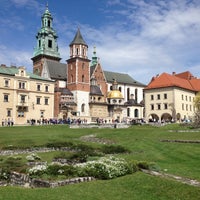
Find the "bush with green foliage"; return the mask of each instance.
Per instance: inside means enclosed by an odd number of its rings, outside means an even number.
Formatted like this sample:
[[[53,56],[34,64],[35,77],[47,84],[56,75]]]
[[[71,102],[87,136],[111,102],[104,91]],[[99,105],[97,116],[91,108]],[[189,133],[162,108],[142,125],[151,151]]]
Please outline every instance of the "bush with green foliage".
[[[79,164],[76,165],[78,169],[81,176],[92,176],[96,178],[103,179],[110,179],[128,174],[132,173],[133,172],[129,165],[128,164],[124,159],[118,158],[111,156],[109,157],[103,157],[96,161],[90,161],[85,163]]]

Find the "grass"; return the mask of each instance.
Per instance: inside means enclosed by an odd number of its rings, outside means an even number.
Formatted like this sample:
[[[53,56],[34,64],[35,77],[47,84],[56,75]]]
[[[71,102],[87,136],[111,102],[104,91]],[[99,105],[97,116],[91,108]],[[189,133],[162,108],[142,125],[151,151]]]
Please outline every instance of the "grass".
[[[200,132],[169,132],[169,130],[187,129],[174,124],[169,126],[162,127],[140,126],[134,126],[128,129],[69,129],[66,125],[56,126],[41,126],[19,127],[6,127],[0,128],[0,149],[10,145],[26,148],[24,147],[42,146],[51,142],[56,142],[71,141],[80,143],[80,137],[86,135],[95,135],[100,138],[106,138],[115,142],[116,144],[131,150],[131,154],[120,154],[120,156],[130,160],[142,160],[156,163],[159,169],[168,173],[198,180],[200,181],[200,160],[199,156],[200,148],[200,144],[171,143],[161,142],[162,139],[193,140],[200,140]],[[190,186],[170,180],[159,177],[155,177],[138,172],[131,175],[105,181],[96,181],[67,186],[51,189],[28,189],[17,187],[0,187],[0,200],[18,199],[22,200],[27,199],[50,199],[66,199],[70,200],[81,199],[88,199],[102,200],[110,199],[114,200],[123,199],[165,200],[172,199],[190,200],[199,198],[200,194],[200,187]],[[44,159],[51,160],[51,156],[55,155],[55,153],[41,153],[40,156]],[[86,142],[93,146],[100,146],[100,144]]]

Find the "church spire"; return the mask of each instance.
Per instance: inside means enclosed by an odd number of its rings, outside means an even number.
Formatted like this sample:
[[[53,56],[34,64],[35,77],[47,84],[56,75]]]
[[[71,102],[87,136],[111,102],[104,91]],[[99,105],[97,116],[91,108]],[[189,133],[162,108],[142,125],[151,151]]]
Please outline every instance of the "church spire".
[[[41,28],[38,32],[36,36],[37,41],[37,45],[35,49],[34,48],[34,52],[32,60],[35,58],[33,57],[41,56],[39,55],[50,57],[54,60],[58,60],[59,61],[61,59],[58,50],[57,38],[58,38],[56,31],[53,28],[53,18],[48,8],[48,3],[47,3],[45,11],[41,18]]]

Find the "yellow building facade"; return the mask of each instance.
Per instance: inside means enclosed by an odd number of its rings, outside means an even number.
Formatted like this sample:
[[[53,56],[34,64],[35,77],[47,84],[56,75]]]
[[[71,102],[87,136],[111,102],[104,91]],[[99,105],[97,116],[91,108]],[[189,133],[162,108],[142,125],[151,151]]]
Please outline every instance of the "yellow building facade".
[[[54,82],[31,73],[27,73],[24,67],[15,68],[17,67],[7,67],[1,64],[0,69],[0,118],[2,121],[1,125],[4,126],[16,124],[19,125],[23,125],[32,122],[46,121],[54,116]]]

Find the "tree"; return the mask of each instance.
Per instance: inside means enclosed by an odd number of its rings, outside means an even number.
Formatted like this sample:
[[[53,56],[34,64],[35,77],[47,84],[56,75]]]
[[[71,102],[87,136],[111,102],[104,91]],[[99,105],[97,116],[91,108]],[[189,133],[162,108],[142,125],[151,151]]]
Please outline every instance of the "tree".
[[[195,113],[194,118],[194,126],[196,127],[200,127],[200,93],[199,91],[196,95],[196,98],[195,96],[194,101]]]

